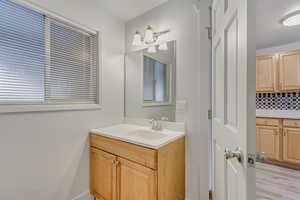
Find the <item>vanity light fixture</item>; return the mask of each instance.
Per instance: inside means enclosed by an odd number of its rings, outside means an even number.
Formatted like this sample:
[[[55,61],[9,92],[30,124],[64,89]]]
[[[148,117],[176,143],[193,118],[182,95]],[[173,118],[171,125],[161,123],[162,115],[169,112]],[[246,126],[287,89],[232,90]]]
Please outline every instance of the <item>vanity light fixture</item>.
[[[296,10],[298,11],[295,11],[283,17],[280,21],[280,23],[284,25],[285,26],[290,26],[288,27],[300,25],[300,10]]]
[[[158,40],[160,36],[170,32],[170,30],[167,30],[159,32],[154,32],[153,27],[149,25],[148,25],[145,32],[144,37],[143,36],[139,31],[136,31],[136,33],[134,35],[133,41],[132,45],[134,46],[151,45],[155,44]]]
[[[137,31],[136,32],[134,36],[133,43],[134,46],[139,46],[143,45],[142,41],[142,37],[140,33]]]
[[[149,52],[147,53],[156,53],[157,51],[155,46],[150,46],[147,51]]]
[[[155,39],[154,38],[154,34],[153,30],[151,26],[148,26],[146,31],[145,34],[144,42],[147,44],[149,44],[153,43]]]

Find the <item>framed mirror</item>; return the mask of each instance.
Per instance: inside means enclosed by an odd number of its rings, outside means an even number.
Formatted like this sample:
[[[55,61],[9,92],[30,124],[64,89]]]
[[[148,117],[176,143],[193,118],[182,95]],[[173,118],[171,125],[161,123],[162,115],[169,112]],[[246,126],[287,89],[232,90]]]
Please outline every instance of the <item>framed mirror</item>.
[[[138,51],[132,52],[126,55],[125,86],[125,117],[131,118],[156,119],[168,121],[175,121],[176,109],[175,103],[176,103],[176,41],[167,42],[166,48],[160,48],[159,45]]]

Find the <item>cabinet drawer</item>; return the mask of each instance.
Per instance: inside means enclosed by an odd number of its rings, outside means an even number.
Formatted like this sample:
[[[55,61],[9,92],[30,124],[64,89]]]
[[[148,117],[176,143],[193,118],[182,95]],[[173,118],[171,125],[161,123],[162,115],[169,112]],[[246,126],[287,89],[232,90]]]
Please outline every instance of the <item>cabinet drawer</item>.
[[[297,120],[285,119],[283,121],[283,126],[289,127],[293,127],[300,128],[300,120],[295,119]]]
[[[153,169],[157,169],[157,151],[152,149],[147,148],[132,144],[118,140],[109,138],[103,136],[92,134],[90,136],[91,146],[102,150],[138,163],[145,166]]]
[[[256,118],[256,123],[257,125],[272,126],[279,126],[280,124],[280,119],[266,118]]]

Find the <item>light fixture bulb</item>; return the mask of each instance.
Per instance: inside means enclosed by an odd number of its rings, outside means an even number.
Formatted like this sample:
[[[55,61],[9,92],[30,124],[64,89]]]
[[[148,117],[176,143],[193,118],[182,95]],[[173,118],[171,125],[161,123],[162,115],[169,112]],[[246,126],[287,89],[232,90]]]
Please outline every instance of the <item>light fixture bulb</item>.
[[[142,41],[142,37],[140,33],[137,31],[134,36],[133,43],[131,43],[135,46],[139,46],[143,45]]]
[[[167,43],[166,42],[161,44],[160,44],[158,48],[159,50],[163,51],[167,51],[168,49]]]
[[[290,26],[288,27],[300,25],[300,10],[298,10],[296,11],[291,13],[285,16],[280,22],[285,26]]]
[[[152,46],[148,48],[148,53],[156,53],[157,51],[155,46]]]
[[[148,26],[146,31],[145,34],[144,42],[147,43],[153,43],[154,41],[154,34],[153,30],[151,26]]]

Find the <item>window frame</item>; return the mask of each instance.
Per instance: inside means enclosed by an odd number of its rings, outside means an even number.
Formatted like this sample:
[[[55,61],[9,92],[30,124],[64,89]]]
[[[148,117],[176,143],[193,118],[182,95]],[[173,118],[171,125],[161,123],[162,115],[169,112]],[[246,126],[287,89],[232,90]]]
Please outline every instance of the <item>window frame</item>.
[[[60,102],[57,103],[52,101],[48,102],[46,101],[39,103],[30,102],[8,103],[10,102],[0,104],[0,114],[5,113],[13,113],[32,112],[55,111],[80,110],[97,110],[102,109],[102,71],[103,59],[102,48],[101,31],[98,29],[93,28],[93,29],[65,17],[29,2],[22,0],[10,0],[12,2],[33,10],[45,16],[45,26],[52,20],[57,21],[62,24],[72,28],[72,27],[78,31],[82,30],[84,33],[88,33],[96,35],[97,39],[97,45],[96,49],[97,53],[96,80],[96,103],[72,102],[68,102],[64,103]],[[45,31],[45,41],[49,37],[49,33]],[[45,72],[48,70],[45,64]],[[49,58],[48,57],[46,61],[47,63]]]
[[[152,56],[148,54],[143,52],[144,53],[141,53],[141,94],[141,103],[143,107],[165,106],[167,106],[172,105],[173,99],[173,76],[173,65],[170,63],[165,63],[167,62],[160,60],[162,59],[155,58]],[[169,80],[167,80],[168,86],[168,94],[169,98],[168,101],[159,102],[153,101],[145,101],[144,98],[144,58],[145,56],[149,58],[153,59],[161,63],[161,64],[165,64],[167,68],[167,73],[169,76]]]

